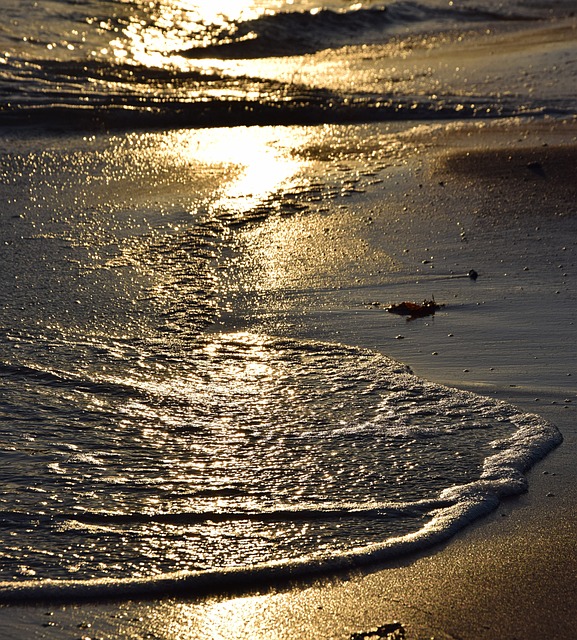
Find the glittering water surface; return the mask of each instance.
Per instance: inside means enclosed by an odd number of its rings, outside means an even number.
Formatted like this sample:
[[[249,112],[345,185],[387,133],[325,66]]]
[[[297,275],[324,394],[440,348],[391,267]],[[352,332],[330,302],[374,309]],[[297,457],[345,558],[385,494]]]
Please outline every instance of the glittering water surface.
[[[233,332],[236,301],[249,286],[252,298],[290,286],[305,289],[320,286],[313,262],[329,274],[335,258],[327,246],[304,247],[293,240],[307,232],[307,215],[343,217],[339,199],[364,193],[387,165],[404,157],[403,124],[334,126],[345,121],[481,117],[529,113],[574,113],[577,60],[571,47],[570,2],[454,3],[292,2],[78,1],[22,2],[6,0],[0,32],[0,386],[0,583],[0,598],[49,577],[85,585],[102,577],[117,584],[185,570],[220,576],[240,567],[250,585],[257,567],[290,568],[393,554],[436,542],[526,486],[521,473],[560,439],[548,423],[491,400],[426,383],[382,355],[350,347],[263,335],[249,326]],[[529,71],[515,58],[495,77],[484,38],[528,28],[549,29],[551,19],[560,20],[554,46],[535,54]],[[459,48],[464,37],[474,63],[453,68],[433,58],[439,45]],[[356,250],[343,227],[339,259],[354,265]],[[262,221],[293,220],[272,238]],[[379,254],[379,277],[385,281],[393,260]],[[238,241],[239,230],[250,229],[259,242]],[[560,55],[565,60],[560,75],[547,72]],[[523,41],[531,48],[536,41],[534,32]],[[272,123],[324,126],[263,126]]]
[[[516,63],[506,42],[486,39],[508,31],[551,28],[552,20],[565,20],[574,9],[574,0],[493,2],[396,1],[355,3],[333,0],[321,4],[307,0],[284,1],[192,2],[185,0],[163,0],[153,3],[134,0],[25,2],[6,0],[0,34],[0,123],[39,123],[56,127],[212,126],[246,124],[273,124],[428,118],[483,117],[525,113],[574,113],[575,60],[563,44],[573,40],[571,25],[558,28],[555,48],[539,51],[528,70],[526,62]],[[450,42],[458,48],[451,57],[461,64],[447,64],[434,58],[436,49]],[[485,46],[493,47],[492,59],[477,67],[469,62],[472,52],[486,55]],[[536,44],[527,40],[524,45],[529,49]]]
[[[456,509],[466,515],[498,494],[519,491],[525,486],[517,472],[556,441],[554,430],[496,402],[426,383],[382,355],[345,346],[210,330],[227,303],[235,263],[234,230],[273,216],[295,216],[295,202],[301,218],[371,179],[367,161],[377,170],[384,151],[397,154],[401,142],[392,134],[360,136],[355,154],[339,155],[340,128],[332,133],[331,153],[351,171],[334,173],[319,141],[327,142],[328,131],[263,128],[109,136],[9,136],[1,162],[6,204],[2,214],[0,345],[2,475],[0,580],[20,582],[49,578],[88,580],[142,578],[179,571],[215,570],[312,559],[333,558],[419,536],[426,542],[431,532],[449,531],[439,514]],[[359,161],[366,170],[351,183],[352,170]],[[522,449],[522,464],[508,457]]]
[[[324,552],[332,554],[419,529],[431,516],[443,487],[461,484],[477,475],[494,438],[514,432],[511,423],[501,414],[502,428],[492,423],[498,413],[480,403],[477,416],[473,399],[420,384],[397,365],[375,354],[333,346],[279,341],[245,334],[210,336],[186,351],[169,352],[129,342],[52,344],[55,356],[67,349],[86,365],[83,371],[42,370],[14,362],[2,365],[4,430],[3,560],[2,577],[138,576],[163,571],[245,565]],[[20,352],[33,346],[20,337]]]

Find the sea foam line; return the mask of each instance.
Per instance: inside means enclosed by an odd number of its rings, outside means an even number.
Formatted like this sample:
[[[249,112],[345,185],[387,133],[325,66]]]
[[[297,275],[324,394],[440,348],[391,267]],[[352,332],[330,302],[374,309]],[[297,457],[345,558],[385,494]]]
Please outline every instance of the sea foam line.
[[[433,518],[416,532],[352,550],[335,556],[324,555],[304,557],[298,560],[280,561],[243,567],[192,572],[174,572],[148,578],[78,580],[6,581],[0,583],[0,604],[29,604],[45,602],[77,602],[177,596],[199,596],[219,593],[246,592],[256,589],[278,587],[296,581],[304,581],[322,576],[380,564],[430,547],[445,541],[469,524],[496,509],[501,499],[524,492],[527,488],[526,471],[562,442],[562,436],[555,426],[537,415],[524,413],[511,418],[519,430],[511,437],[495,443],[500,452],[486,459],[480,480],[445,490],[439,498],[452,501],[433,512]]]

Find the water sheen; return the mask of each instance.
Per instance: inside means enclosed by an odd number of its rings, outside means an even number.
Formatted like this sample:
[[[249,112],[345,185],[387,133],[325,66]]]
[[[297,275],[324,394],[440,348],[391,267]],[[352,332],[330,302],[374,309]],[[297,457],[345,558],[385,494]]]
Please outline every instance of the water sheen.
[[[444,38],[454,45],[464,33],[479,38],[495,28],[499,33],[567,18],[571,3],[453,4],[401,2],[355,5],[335,0],[320,7],[309,1],[225,3],[87,1],[8,2],[0,30],[0,186],[0,385],[0,602],[85,593],[123,596],[234,584],[251,585],[379,561],[444,540],[507,496],[526,490],[523,472],[561,440],[554,426],[499,402],[424,382],[382,354],[332,343],[311,342],[262,334],[249,325],[233,329],[243,298],[266,305],[266,282],[312,290],[320,284],[295,252],[288,275],[273,260],[259,262],[238,235],[271,219],[294,221],[290,233],[273,241],[289,248],[307,214],[344,216],[343,199],[363,196],[386,167],[403,160],[403,125],[334,127],[329,122],[481,117],[528,113],[575,113],[574,85],[565,81],[576,71],[565,24],[558,45],[569,56],[555,90],[514,66],[497,80],[484,71],[443,84],[443,68],[431,83],[426,51]],[[317,253],[328,272],[333,259],[328,237]],[[403,65],[413,48],[421,56],[415,70]],[[259,291],[250,269],[268,271]],[[323,127],[264,127],[264,123],[296,123]],[[379,273],[385,283],[392,260],[382,260]]]
[[[507,409],[467,394],[429,385],[409,374],[405,368],[375,353],[331,345],[276,340],[248,334],[201,337],[190,350],[165,352],[150,345],[61,342],[43,345],[54,352],[51,360],[75,358],[89,364],[82,369],[33,368],[14,356],[0,368],[4,388],[2,406],[3,473],[1,578],[81,578],[139,576],[182,569],[200,570],[338,553],[418,531],[441,505],[442,489],[474,481],[481,475],[484,459],[494,451],[494,440],[514,435],[516,428]],[[24,353],[33,345],[7,336]],[[33,347],[42,351],[42,342],[36,335]]]
[[[360,158],[365,170],[375,148],[386,148],[388,138],[359,134],[359,147],[349,159],[339,154],[340,130],[334,131],[328,164],[307,168],[310,158],[321,155],[317,130],[262,130],[183,132],[114,136],[10,135],[1,163],[5,194],[0,283],[4,296],[0,311],[0,438],[2,443],[1,542],[0,581],[13,586],[49,579],[83,581],[148,579],[185,570],[213,572],[314,561],[322,563],[380,548],[394,552],[413,536],[419,547],[453,531],[444,518],[459,522],[494,506],[494,497],[525,489],[521,471],[559,439],[553,427],[496,402],[423,382],[384,356],[352,347],[211,330],[226,303],[234,268],[233,229],[257,224],[263,217],[303,215],[359,188],[373,173],[350,180]],[[350,162],[350,171],[329,171],[334,153],[339,168]],[[21,592],[3,589],[2,599]],[[375,171],[383,159],[372,158]]]
[[[401,59],[414,48],[435,47],[439,38],[456,39],[517,28],[548,27],[552,19],[568,17],[574,8],[571,0],[537,3],[530,0],[445,3],[438,0],[353,3],[336,0],[318,5],[308,0],[205,3],[168,0],[152,3],[139,1],[23,2],[8,0],[4,5],[4,26],[0,26],[0,125],[29,123],[81,129],[269,124],[340,122],[399,119],[485,117],[533,113],[574,113],[574,91],[566,88],[558,95],[543,95],[524,85],[526,76],[514,68],[493,87],[490,76],[467,77],[467,88],[429,84],[423,88],[399,86],[395,58]],[[430,72],[426,65],[422,71],[416,68],[410,79]],[[369,86],[363,79],[369,66],[372,71]],[[326,68],[327,54],[338,58]]]

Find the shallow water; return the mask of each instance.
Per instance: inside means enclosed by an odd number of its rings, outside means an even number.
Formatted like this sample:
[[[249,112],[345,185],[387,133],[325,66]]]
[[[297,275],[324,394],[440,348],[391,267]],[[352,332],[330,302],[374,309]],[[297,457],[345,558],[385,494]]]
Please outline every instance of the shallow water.
[[[264,219],[294,219],[293,233],[305,234],[307,214],[343,217],[342,200],[371,188],[386,165],[403,158],[402,122],[379,129],[331,127],[333,119],[473,117],[537,109],[540,113],[572,109],[570,89],[548,102],[519,93],[502,100],[489,91],[473,105],[455,92],[439,100],[419,88],[419,74],[403,77],[403,95],[383,96],[375,82],[384,48],[428,34],[517,28],[528,19],[545,22],[568,11],[563,4],[473,8],[398,3],[354,8],[339,2],[319,11],[311,5],[246,4],[236,11],[203,13],[195,4],[83,3],[53,2],[7,5],[11,28],[4,27],[2,150],[0,365],[3,391],[0,405],[3,475],[0,577],[3,599],[41,596],[44,588],[76,593],[96,587],[127,594],[129,582],[145,592],[159,582],[210,585],[233,575],[253,586],[267,570],[268,579],[377,561],[445,539],[474,518],[495,507],[501,497],[525,490],[523,472],[561,439],[553,425],[498,402],[418,380],[404,366],[372,351],[251,331],[219,332],[214,326],[234,325],[235,301],[251,276],[234,279],[238,265],[250,265],[250,248],[234,242],[236,229],[256,229]],[[336,59],[371,71],[362,78],[374,91],[355,91],[329,79]],[[184,121],[195,124],[259,123],[257,128],[172,129]],[[271,121],[324,121],[324,127],[265,127]],[[302,268],[298,287],[315,287],[315,275]],[[380,283],[393,275],[395,264],[383,258]],[[264,282],[285,277],[270,262]],[[114,135],[99,130],[105,124],[126,129]],[[330,272],[322,247],[314,259]],[[161,130],[137,133],[131,129],[147,124]],[[38,18],[24,21],[25,8]],[[481,83],[466,89],[477,95]]]
[[[450,117],[491,117],[524,113],[574,113],[575,65],[557,51],[552,60],[536,60],[517,69],[507,48],[497,42],[485,70],[463,76],[458,64],[449,66],[451,75],[460,79],[457,84],[437,76],[430,64],[405,67],[415,53],[433,51],[446,40],[467,43],[466,49],[453,58],[464,63],[477,39],[494,33],[551,27],[571,14],[575,6],[572,0],[496,2],[395,2],[355,4],[336,0],[321,5],[305,0],[293,2],[242,2],[200,3],[181,0],[106,2],[18,2],[11,0],[3,7],[6,18],[0,32],[0,123],[38,123],[60,127],[209,126],[244,124],[306,123]],[[549,85],[550,75],[568,78],[561,91],[545,94],[538,88]],[[542,66],[549,65],[547,77],[541,74]],[[507,55],[494,57],[501,50]]]
[[[189,352],[143,354],[142,346],[116,344],[111,354],[102,343],[84,350],[78,345],[60,345],[89,363],[97,351],[100,372],[51,371],[13,364],[3,366],[4,406],[11,427],[3,433],[7,491],[3,499],[4,578],[141,577],[168,571],[233,567],[312,556],[330,556],[414,532],[433,519],[436,510],[447,504],[439,497],[444,489],[470,482],[481,476],[484,459],[495,452],[495,439],[515,435],[514,413],[473,397],[426,385],[405,374],[402,367],[375,354],[330,345],[277,341],[245,334],[202,339]]]
[[[491,400],[425,383],[382,355],[349,347],[244,332],[229,334],[209,330],[218,318],[233,314],[230,277],[238,258],[230,241],[235,227],[255,226],[263,215],[291,216],[294,199],[316,212],[370,182],[382,159],[351,184],[350,174],[331,170],[333,160],[309,165],[301,159],[319,155],[318,130],[299,130],[298,136],[271,128],[234,132],[241,150],[250,138],[255,158],[262,154],[271,170],[269,180],[255,180],[248,165],[217,151],[233,135],[225,130],[110,136],[5,136],[13,150],[2,157],[7,205],[3,215],[1,376],[3,388],[1,408],[4,476],[1,577],[15,588],[46,578],[60,579],[65,588],[107,579],[115,585],[183,572],[210,571],[218,581],[225,571],[276,565],[279,578],[290,571],[361,562],[429,544],[494,506],[497,496],[525,490],[521,471],[558,441],[557,431],[547,423]],[[385,131],[379,147],[396,148]],[[5,584],[4,598],[23,597]],[[377,139],[362,138],[365,151],[377,145]]]

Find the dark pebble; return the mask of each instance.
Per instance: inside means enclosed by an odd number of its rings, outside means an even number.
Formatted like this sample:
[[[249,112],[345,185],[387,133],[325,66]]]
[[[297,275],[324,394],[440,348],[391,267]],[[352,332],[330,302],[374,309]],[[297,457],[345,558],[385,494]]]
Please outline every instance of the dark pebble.
[[[545,173],[543,167],[541,163],[537,161],[532,161],[527,163],[527,168],[536,174],[542,177],[545,177]]]

